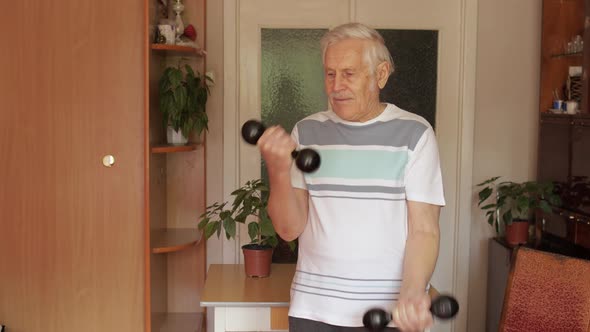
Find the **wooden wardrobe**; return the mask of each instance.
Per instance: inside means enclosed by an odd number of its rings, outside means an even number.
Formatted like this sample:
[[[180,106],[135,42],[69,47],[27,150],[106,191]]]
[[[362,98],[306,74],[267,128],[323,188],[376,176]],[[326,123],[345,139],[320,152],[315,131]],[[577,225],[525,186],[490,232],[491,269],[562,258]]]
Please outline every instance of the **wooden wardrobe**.
[[[58,1],[20,1],[7,3],[0,12],[0,23],[3,33],[0,69],[0,323],[10,332],[199,331],[204,322],[199,298],[205,275],[205,244],[197,230],[198,217],[205,208],[205,142],[174,149],[165,145],[165,131],[157,106],[157,80],[165,65],[180,53],[195,70],[205,71],[205,58],[199,49],[170,48],[162,50],[152,46],[157,0],[62,0]],[[205,48],[205,0],[184,0],[184,24],[194,24],[200,48]]]

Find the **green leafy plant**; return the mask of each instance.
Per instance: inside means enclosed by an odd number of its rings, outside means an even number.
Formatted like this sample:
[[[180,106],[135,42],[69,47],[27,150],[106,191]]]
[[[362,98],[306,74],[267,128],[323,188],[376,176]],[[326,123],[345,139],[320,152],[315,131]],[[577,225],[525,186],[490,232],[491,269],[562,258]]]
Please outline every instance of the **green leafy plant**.
[[[229,202],[215,203],[207,207],[205,212],[200,216],[199,229],[204,231],[205,236],[208,240],[215,233],[219,239],[223,230],[227,239],[235,238],[236,234],[237,223],[248,225],[248,233],[252,244],[264,247],[275,247],[278,243],[278,237],[267,211],[269,192],[269,186],[260,179],[255,179],[247,182],[240,188],[230,193],[234,198],[233,203],[229,207]],[[293,242],[288,242],[292,250],[296,246]]]
[[[164,116],[165,126],[171,126],[176,131],[180,130],[186,139],[193,131],[200,135],[204,130],[208,130],[208,118],[205,106],[210,94],[210,83],[214,82],[209,76],[196,72],[196,74],[188,64],[181,68],[180,63],[178,67],[167,67],[164,71],[159,81],[159,107]]]
[[[529,181],[520,183],[508,181],[498,182],[500,176],[495,176],[477,185],[482,188],[478,193],[479,197],[478,207],[486,213],[488,223],[499,233],[499,223],[500,221],[507,225],[518,220],[531,220],[536,209],[540,209],[546,212],[551,212],[551,205],[556,206],[561,205],[561,201],[558,195],[554,193],[554,185],[550,182],[545,182]],[[485,203],[495,192],[495,200],[491,203]]]

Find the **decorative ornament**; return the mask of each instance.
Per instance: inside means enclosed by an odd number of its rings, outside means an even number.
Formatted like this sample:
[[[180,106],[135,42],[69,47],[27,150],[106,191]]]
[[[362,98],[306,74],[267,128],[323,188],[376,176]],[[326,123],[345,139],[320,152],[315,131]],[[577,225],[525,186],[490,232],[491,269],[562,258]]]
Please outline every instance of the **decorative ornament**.
[[[181,1],[182,0],[175,0],[175,4],[174,2],[172,9],[176,13],[175,22],[176,28],[175,33],[176,31],[176,39],[179,40],[184,31],[184,24],[182,20],[181,14],[184,10],[185,8]]]
[[[184,36],[194,41],[196,40],[196,35],[197,37],[196,31],[193,25],[191,24],[189,24],[184,30]]]

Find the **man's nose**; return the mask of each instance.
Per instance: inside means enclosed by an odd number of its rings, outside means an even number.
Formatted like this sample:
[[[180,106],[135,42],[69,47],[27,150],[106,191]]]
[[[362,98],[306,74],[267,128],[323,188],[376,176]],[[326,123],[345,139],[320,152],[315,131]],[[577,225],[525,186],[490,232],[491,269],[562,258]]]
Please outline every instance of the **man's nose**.
[[[333,85],[333,90],[335,91],[339,91],[343,89],[344,87],[344,83],[343,78],[341,74],[336,74],[334,78]]]

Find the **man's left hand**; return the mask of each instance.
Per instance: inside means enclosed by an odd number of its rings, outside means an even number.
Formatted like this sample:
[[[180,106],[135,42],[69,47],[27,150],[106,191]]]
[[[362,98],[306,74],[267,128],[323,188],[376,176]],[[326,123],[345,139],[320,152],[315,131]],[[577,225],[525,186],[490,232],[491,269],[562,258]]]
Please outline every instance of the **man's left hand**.
[[[419,292],[412,294],[405,294],[402,292],[396,306],[393,311],[392,319],[394,324],[402,331],[407,332],[421,332],[433,325],[433,318],[429,309],[431,304],[430,298],[426,292]]]

